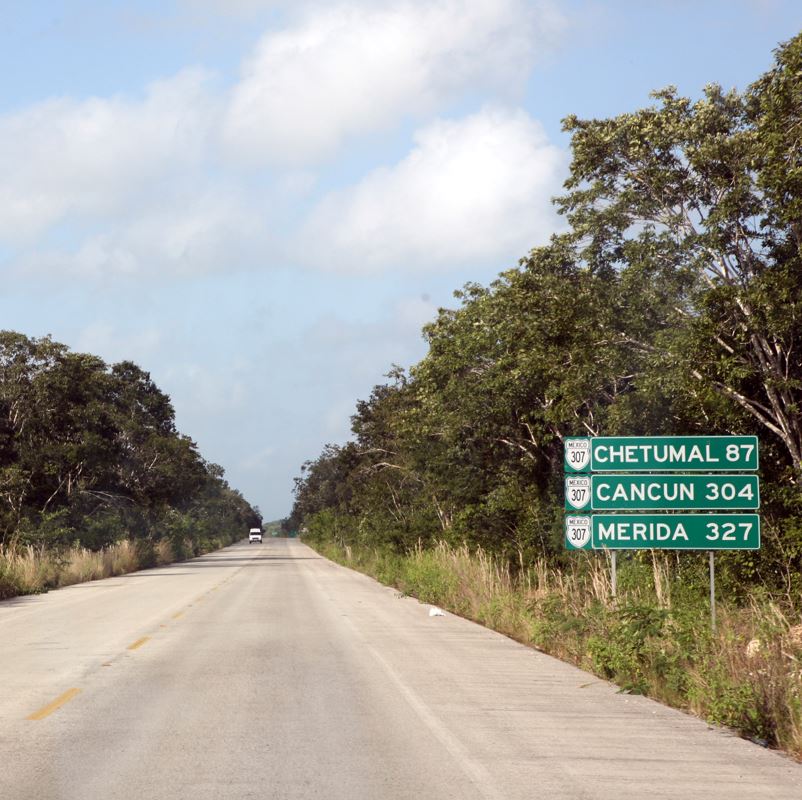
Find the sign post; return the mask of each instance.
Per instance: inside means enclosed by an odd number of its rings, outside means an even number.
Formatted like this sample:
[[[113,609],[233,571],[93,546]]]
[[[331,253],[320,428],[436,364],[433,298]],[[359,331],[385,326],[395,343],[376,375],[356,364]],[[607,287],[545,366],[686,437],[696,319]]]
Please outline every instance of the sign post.
[[[617,598],[617,551],[614,549],[611,553],[611,590],[613,599]]]
[[[715,591],[715,553],[711,550],[709,553],[709,573],[710,595],[711,628],[714,634],[716,631],[716,614]]]

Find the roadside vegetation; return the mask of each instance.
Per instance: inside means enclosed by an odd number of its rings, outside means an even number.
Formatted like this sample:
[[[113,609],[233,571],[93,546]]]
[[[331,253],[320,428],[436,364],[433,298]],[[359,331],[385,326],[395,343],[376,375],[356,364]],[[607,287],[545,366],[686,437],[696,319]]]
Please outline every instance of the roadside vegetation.
[[[709,607],[704,601],[705,558],[685,553],[679,566],[676,559],[652,554],[619,559],[619,594],[612,598],[609,567],[602,554],[577,553],[577,560],[560,570],[540,559],[522,572],[480,549],[474,551],[440,542],[430,548],[415,548],[404,555],[337,544],[308,536],[304,539],[324,555],[410,595],[477,622],[618,684],[622,691],[646,695],[735,730],[760,745],[778,747],[802,760],[802,623],[797,607],[757,592],[745,603],[719,602],[716,631],[711,631]]]
[[[228,534],[204,539],[188,539],[178,542],[174,539],[140,540],[122,539],[97,550],[91,550],[76,543],[68,547],[54,547],[19,545],[13,548],[0,548],[0,599],[21,595],[34,594],[79,583],[111,577],[192,558],[224,547],[241,538],[242,530],[231,530]]]
[[[177,432],[171,399],[156,386],[147,373],[130,361],[109,366],[95,356],[73,352],[48,337],[37,339],[4,330],[0,334],[0,599],[186,558],[228,543],[261,522],[259,512],[224,480],[222,468],[202,459],[193,440]]]
[[[610,678],[628,690],[643,692],[730,726],[759,741],[800,754],[800,627],[802,619],[802,87],[802,34],[777,48],[773,67],[741,93],[711,85],[694,101],[669,88],[654,93],[654,105],[609,119],[563,121],[572,138],[572,161],[565,194],[556,200],[567,229],[486,286],[469,284],[455,294],[458,303],[424,328],[429,354],[408,370],[394,366],[352,416],[353,441],[331,446],[303,466],[286,530],[302,530],[308,543],[418,597],[445,606]],[[567,553],[563,544],[563,438],[580,435],[705,435],[754,433],[760,440],[762,550],[717,556],[719,627],[711,634],[704,555],[642,552],[622,558],[620,594],[613,602],[600,554]]]

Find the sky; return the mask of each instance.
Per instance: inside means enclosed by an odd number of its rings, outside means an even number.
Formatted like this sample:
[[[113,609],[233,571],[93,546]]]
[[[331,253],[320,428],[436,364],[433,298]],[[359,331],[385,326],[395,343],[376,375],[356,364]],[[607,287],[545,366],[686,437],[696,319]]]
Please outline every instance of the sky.
[[[5,1],[0,31],[0,207],[0,327],[39,337],[49,334],[74,350],[138,363],[173,400],[178,429],[195,440],[203,457],[224,467],[227,479],[270,520],[286,516],[291,509],[293,477],[329,443],[344,443],[350,437],[350,415],[395,363],[408,368],[426,355],[421,330],[466,282],[487,283],[564,226],[550,202],[568,175],[570,144],[560,125],[564,116],[607,117],[650,105],[649,91],[671,84],[695,98],[709,82],[742,89],[771,66],[773,47],[802,30],[802,5],[796,0],[569,0],[139,0],[62,0],[16,3]]]

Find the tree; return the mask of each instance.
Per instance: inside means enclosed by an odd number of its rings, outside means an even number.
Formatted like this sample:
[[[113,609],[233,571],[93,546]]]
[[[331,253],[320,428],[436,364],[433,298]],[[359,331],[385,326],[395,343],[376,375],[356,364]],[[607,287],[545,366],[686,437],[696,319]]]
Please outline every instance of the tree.
[[[556,202],[570,226],[486,287],[470,283],[457,293],[458,307],[444,310],[424,330],[430,352],[406,373],[394,368],[390,383],[376,387],[352,419],[355,442],[323,454],[297,486],[296,519],[316,517],[318,533],[332,526],[402,549],[438,537],[479,544],[520,562],[537,553],[558,557],[561,552],[562,440],[566,435],[624,435],[754,433],[760,435],[766,545],[762,553],[727,560],[745,575],[793,573],[802,558],[800,477],[802,470],[802,156],[802,34],[778,49],[775,67],[741,94],[711,84],[696,103],[669,88],[656,93],[657,105],[601,121],[568,117],[564,128],[572,134],[573,159],[565,195]]]
[[[802,473],[802,421],[800,414],[802,367],[797,350],[802,330],[802,283],[799,142],[799,71],[802,60],[800,35],[777,51],[777,66],[742,95],[711,84],[695,104],[669,88],[654,94],[660,105],[605,120],[566,119],[564,128],[572,134],[573,160],[567,195],[558,202],[572,226],[572,236],[587,264],[627,271],[637,261],[656,260],[683,279],[693,278],[688,304],[677,307],[671,330],[658,343],[631,340],[634,349],[657,350],[669,362],[679,359],[688,375],[739,406],[782,443],[797,474]]]
[[[13,542],[20,538],[56,546],[78,540],[97,548],[121,538],[159,538],[165,521],[180,518],[182,528],[211,538],[214,525],[238,530],[259,515],[223,480],[222,468],[205,463],[192,440],[176,431],[171,399],[154,384],[148,373],[129,361],[109,367],[96,356],[73,352],[49,338],[31,339],[13,331],[0,332],[0,542]]]

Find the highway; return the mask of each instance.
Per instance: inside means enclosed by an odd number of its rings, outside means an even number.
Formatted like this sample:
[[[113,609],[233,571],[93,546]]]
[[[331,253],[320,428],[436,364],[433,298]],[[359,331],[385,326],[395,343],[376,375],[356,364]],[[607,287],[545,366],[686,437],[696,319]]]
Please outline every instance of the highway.
[[[349,800],[461,800],[677,798],[799,800],[802,796],[802,765],[642,697],[623,694],[604,681],[455,616],[430,617],[429,607],[320,557],[297,540],[271,539],[262,545],[242,543],[188,562],[0,603],[0,797],[4,800],[200,800],[250,798]]]

